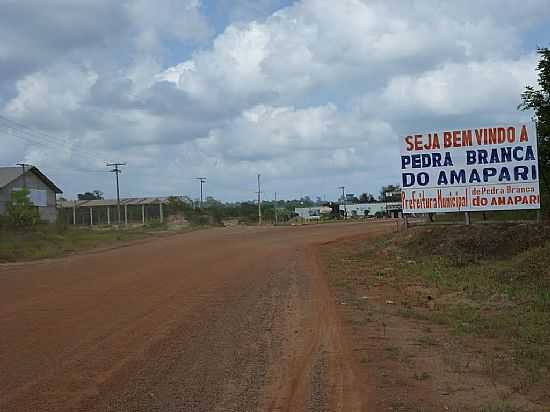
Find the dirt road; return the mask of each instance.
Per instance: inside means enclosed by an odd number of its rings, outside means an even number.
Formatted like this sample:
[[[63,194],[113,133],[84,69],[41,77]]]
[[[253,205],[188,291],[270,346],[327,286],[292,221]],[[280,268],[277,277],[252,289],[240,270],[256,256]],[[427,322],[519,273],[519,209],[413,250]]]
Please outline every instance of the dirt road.
[[[318,266],[315,245],[341,238],[391,230],[394,224],[322,224],[310,227],[262,228],[221,228],[170,237],[111,250],[74,256],[48,262],[0,266],[0,411],[365,411],[364,392],[357,385],[349,352],[323,272]]]

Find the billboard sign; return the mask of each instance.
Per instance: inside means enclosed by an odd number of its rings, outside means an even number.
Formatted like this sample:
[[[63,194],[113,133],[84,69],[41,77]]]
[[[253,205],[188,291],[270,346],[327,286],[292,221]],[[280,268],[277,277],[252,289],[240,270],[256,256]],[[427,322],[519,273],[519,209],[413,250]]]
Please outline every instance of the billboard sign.
[[[407,135],[401,139],[401,202],[404,213],[504,210],[540,208],[537,145],[535,130],[530,123],[483,128],[433,131],[427,133]]]

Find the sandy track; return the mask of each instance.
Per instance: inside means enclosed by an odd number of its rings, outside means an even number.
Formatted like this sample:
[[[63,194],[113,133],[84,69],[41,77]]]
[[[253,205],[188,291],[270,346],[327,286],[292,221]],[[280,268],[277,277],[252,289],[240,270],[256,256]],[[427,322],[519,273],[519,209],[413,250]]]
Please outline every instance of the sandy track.
[[[75,256],[43,263],[0,266],[0,411],[302,411],[363,410],[363,392],[357,386],[347,347],[322,270],[318,266],[315,245],[343,237],[367,235],[372,232],[390,230],[392,225],[370,224],[339,224],[289,228],[238,228],[218,229],[171,237],[95,254]]]

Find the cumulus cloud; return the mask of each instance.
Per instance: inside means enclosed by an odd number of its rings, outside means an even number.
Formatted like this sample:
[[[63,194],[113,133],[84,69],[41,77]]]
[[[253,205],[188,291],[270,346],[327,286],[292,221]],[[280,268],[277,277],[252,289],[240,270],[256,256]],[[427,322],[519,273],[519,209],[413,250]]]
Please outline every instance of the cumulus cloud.
[[[175,39],[181,41],[189,41],[200,42],[211,36],[212,31],[205,16],[203,16],[200,9],[202,3],[198,0],[165,0],[152,2],[148,0],[134,0],[127,4],[131,20],[134,22],[137,31],[136,42],[139,49],[152,50],[162,48],[164,39]]]
[[[202,3],[198,0],[128,1],[114,2],[99,0],[77,2],[58,0],[43,8],[36,0],[7,1],[0,16],[0,34],[4,40],[0,46],[0,113],[58,138],[56,146],[51,140],[14,145],[0,157],[4,164],[26,159],[42,166],[62,169],[59,179],[72,193],[109,183],[101,173],[85,175],[85,169],[101,169],[105,160],[126,160],[133,169],[124,180],[129,195],[158,194],[191,190],[193,182],[188,176],[207,175],[214,195],[224,198],[248,197],[249,189],[238,183],[262,173],[267,180],[298,192],[309,186],[312,194],[347,178],[357,191],[377,191],[375,186],[396,179],[391,165],[397,155],[396,140],[401,133],[432,128],[435,124],[482,123],[525,116],[515,111],[523,86],[534,83],[535,54],[525,46],[529,35],[550,17],[546,0],[529,0],[520,5],[514,0],[473,2],[346,0],[328,2],[323,0],[274,0]],[[216,32],[215,14],[222,10],[229,25]],[[0,132],[9,143],[15,139],[0,122]]]
[[[460,64],[456,63],[447,63],[433,69],[415,75],[402,75],[391,78],[380,92],[375,92],[365,97],[362,102],[366,110],[373,113],[381,113],[381,108],[386,114],[399,116],[419,114],[436,116],[471,115],[482,113],[498,114],[503,113],[510,114],[514,112],[522,92],[527,84],[532,84],[537,80],[533,68],[538,60],[534,53],[517,59],[506,59],[475,61]]]
[[[245,111],[225,128],[212,130],[208,137],[197,141],[199,147],[208,153],[218,153],[226,159],[243,160],[273,160],[286,157],[298,152],[308,152],[314,156],[323,152],[328,153],[344,149],[359,145],[370,145],[374,148],[388,141],[392,136],[391,126],[383,122],[370,121],[348,112],[341,113],[333,103],[322,106],[299,109],[292,107],[278,107],[259,105]],[[337,157],[331,157],[337,167],[341,166]],[[307,167],[313,166],[308,162]]]
[[[380,82],[388,73],[397,75],[419,71],[447,61],[463,62],[489,55],[500,56],[513,49],[518,40],[514,29],[490,18],[475,19],[466,23],[451,15],[439,14],[427,8],[413,15],[383,2],[368,3],[357,0],[344,0],[337,2],[327,2],[320,0],[304,0],[274,14],[263,22],[231,25],[215,39],[212,49],[195,53],[191,59],[166,70],[162,78],[176,83],[178,87],[198,100],[225,101],[229,99],[236,101],[263,99],[282,102],[294,102],[317,87],[325,87],[333,92],[352,81],[355,88],[370,88],[373,82]]]
[[[218,0],[215,4],[215,13],[224,16],[222,20],[226,23],[235,22],[247,22],[264,18],[287,5],[290,2],[286,0]]]
[[[79,108],[82,102],[87,96],[97,79],[97,74],[83,67],[64,65],[51,67],[44,71],[38,71],[16,82],[17,96],[6,105],[5,112],[13,118],[27,118],[32,117],[46,119],[55,123]]]

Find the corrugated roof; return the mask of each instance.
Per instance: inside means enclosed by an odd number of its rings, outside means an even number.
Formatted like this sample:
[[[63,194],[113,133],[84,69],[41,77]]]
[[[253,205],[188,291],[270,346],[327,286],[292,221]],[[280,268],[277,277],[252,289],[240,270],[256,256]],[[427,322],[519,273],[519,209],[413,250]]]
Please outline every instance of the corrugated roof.
[[[62,201],[58,203],[59,207],[64,208],[72,208],[76,205],[78,207],[98,207],[117,206],[117,199],[101,199],[99,200],[88,200],[66,201]],[[120,201],[121,205],[140,205],[161,204],[159,203],[165,204],[169,201],[167,197],[145,197],[143,198],[121,198]]]
[[[23,174],[23,167],[0,167],[0,189],[12,182]],[[26,173],[33,173],[37,176],[48,186],[56,193],[60,194],[63,193],[58,187],[35,166],[31,166],[30,168],[26,169]]]

